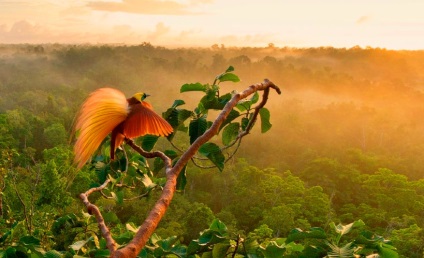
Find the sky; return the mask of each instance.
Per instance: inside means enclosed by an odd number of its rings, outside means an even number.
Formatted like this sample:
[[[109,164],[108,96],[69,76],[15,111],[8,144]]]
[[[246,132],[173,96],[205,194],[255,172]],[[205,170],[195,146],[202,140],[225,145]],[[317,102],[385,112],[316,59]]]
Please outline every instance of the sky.
[[[175,47],[209,47],[213,45],[265,47],[271,42],[277,47],[312,47],[331,46],[339,48],[349,48],[355,46],[368,47],[378,47],[390,49],[424,49],[424,0],[259,0],[81,0],[0,0],[0,43],[31,43],[36,44],[49,43],[92,44],[140,44],[146,41],[156,46]]]

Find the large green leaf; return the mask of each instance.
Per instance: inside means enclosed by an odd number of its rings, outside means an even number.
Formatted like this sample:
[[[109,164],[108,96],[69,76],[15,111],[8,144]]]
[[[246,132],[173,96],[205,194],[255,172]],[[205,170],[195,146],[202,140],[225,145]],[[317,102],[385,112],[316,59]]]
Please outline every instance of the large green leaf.
[[[283,257],[284,254],[286,249],[284,245],[279,245],[274,241],[270,241],[263,251],[264,257],[269,258],[279,258]]]
[[[218,232],[222,235],[226,235],[228,232],[227,226],[221,221],[218,219],[214,219],[209,228],[211,230]]]
[[[193,112],[189,110],[183,109],[178,109],[178,125],[180,125],[193,115]]]
[[[190,84],[185,84],[180,88],[180,92],[195,91],[201,91],[206,92],[208,86],[200,83],[192,83]]]
[[[221,110],[224,108],[225,104],[226,103],[221,102],[219,98],[213,95],[214,96],[205,95],[200,101],[201,107],[205,110],[212,109],[217,110]]]
[[[228,250],[231,246],[229,241],[228,240],[222,243],[219,243],[214,245],[212,251],[212,257],[214,258],[218,258],[227,257],[226,255]]]
[[[240,125],[239,123],[230,123],[224,128],[222,136],[222,143],[227,146],[228,145],[232,143],[237,137],[239,133]]]
[[[396,248],[390,245],[382,243],[381,243],[377,246],[378,252],[378,253],[381,257],[386,258],[398,258],[399,256],[399,255],[396,250]]]
[[[259,244],[256,239],[252,239],[248,238],[244,243],[243,241],[243,246],[246,251],[248,257],[258,257],[257,254],[257,250],[258,250],[260,245]]]
[[[190,144],[191,144],[200,136],[204,134],[204,133],[207,129],[207,122],[205,117],[203,115],[202,117],[190,121],[189,128]]]
[[[272,124],[270,122],[270,114],[269,110],[265,108],[261,108],[259,111],[259,113],[261,120],[261,132],[264,133],[268,131],[272,126]]]
[[[219,170],[222,171],[224,167],[225,158],[223,154],[218,145],[217,145],[213,143],[204,143],[199,149],[199,153],[204,156],[211,160],[214,165],[216,165]]]
[[[178,109],[174,108],[169,108],[169,109],[162,114],[162,115],[167,122],[174,128],[178,127],[179,124],[178,119]]]
[[[338,224],[337,227],[334,222],[332,222],[330,223],[330,227],[334,229],[340,236],[344,235],[348,233],[354,228],[361,227],[365,226],[365,224],[362,220],[358,220],[354,222],[347,225]]]
[[[142,148],[146,151],[151,151],[155,145],[159,138],[158,136],[150,135],[145,135],[142,140]]]
[[[342,247],[340,247],[334,244],[330,243],[327,244],[330,249],[328,252],[328,257],[331,258],[349,258],[354,257],[354,255],[355,247],[351,246],[354,244],[351,242],[348,243]]]
[[[230,81],[235,82],[239,82],[240,80],[240,79],[236,74],[228,72],[229,73],[224,73],[219,76],[218,77],[217,79],[221,82]]]
[[[226,238],[222,236],[217,232],[212,230],[207,230],[203,231],[198,240],[199,242],[199,244],[214,244],[219,243],[225,240]]]

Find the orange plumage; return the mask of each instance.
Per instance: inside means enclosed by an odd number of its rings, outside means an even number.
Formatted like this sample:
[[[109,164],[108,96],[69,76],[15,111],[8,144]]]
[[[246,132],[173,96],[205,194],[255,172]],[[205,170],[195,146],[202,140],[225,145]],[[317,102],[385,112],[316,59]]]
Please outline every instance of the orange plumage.
[[[160,136],[166,136],[172,133],[173,129],[169,123],[153,111],[151,105],[143,100],[148,96],[143,93],[137,93],[132,97],[127,99],[123,93],[118,90],[110,88],[102,88],[91,93],[82,106],[77,119],[74,130],[79,133],[74,147],[75,157],[74,161],[80,169],[98,148],[107,135],[111,132],[111,159],[114,159],[114,155],[116,148],[120,146],[125,138],[134,138],[148,134]]]

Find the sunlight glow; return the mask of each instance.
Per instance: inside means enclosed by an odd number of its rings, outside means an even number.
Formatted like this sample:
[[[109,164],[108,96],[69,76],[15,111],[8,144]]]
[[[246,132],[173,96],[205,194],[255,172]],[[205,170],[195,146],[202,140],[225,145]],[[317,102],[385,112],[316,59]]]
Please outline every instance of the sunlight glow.
[[[79,0],[75,1],[65,0],[59,1],[40,0],[36,1],[0,1],[0,43],[105,43],[138,44],[145,41],[157,45],[176,47],[183,46],[210,46],[216,43],[231,46],[265,46],[272,41],[276,46],[307,47],[330,46],[338,47],[367,46],[394,49],[423,49],[424,45],[424,2],[417,0],[363,1],[344,1],[328,0],[322,1],[302,0],[298,1],[290,0],[277,1],[269,0],[256,1],[236,0],[229,1],[221,0],[160,1],[156,0]]]

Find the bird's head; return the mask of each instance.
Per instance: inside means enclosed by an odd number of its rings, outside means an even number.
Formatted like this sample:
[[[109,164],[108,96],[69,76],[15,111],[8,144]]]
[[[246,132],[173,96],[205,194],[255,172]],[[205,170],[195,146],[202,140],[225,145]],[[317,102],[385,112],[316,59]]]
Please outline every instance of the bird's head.
[[[142,92],[140,92],[135,94],[134,93],[133,98],[140,102],[142,102],[146,97],[151,96],[147,94]]]

